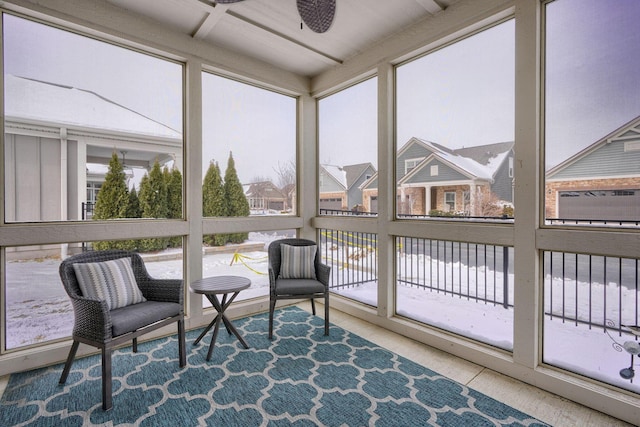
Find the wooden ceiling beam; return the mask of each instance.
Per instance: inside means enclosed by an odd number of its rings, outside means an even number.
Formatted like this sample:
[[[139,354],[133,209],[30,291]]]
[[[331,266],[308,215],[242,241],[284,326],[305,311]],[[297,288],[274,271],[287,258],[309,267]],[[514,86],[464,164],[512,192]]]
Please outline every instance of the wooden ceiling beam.
[[[415,1],[419,4],[426,10],[431,14],[433,15],[440,12],[444,10],[435,0],[417,0]]]

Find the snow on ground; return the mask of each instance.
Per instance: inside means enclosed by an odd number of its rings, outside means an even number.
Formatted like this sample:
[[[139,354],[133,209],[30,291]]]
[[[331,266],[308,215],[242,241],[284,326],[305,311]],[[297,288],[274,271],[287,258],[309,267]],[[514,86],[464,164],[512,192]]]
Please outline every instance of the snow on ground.
[[[73,314],[70,302],[61,285],[57,271],[60,260],[47,259],[36,261],[7,263],[6,280],[7,285],[6,300],[7,350],[31,344],[69,336],[72,328]],[[513,308],[506,309],[501,306],[402,285],[398,285],[397,314],[402,316],[507,350],[513,349]],[[619,371],[630,365],[630,355],[623,351],[617,351],[612,344],[614,339],[620,344],[633,339],[632,335],[615,336],[611,337],[600,328],[589,329],[588,326],[545,317],[543,327],[544,362],[636,392],[640,394],[640,378],[633,383],[619,377]],[[268,286],[266,246],[278,236],[273,234],[250,233],[251,242],[264,242],[264,251],[257,250],[236,255],[232,254],[203,254],[203,276],[220,275],[241,275],[251,279],[252,287],[239,293],[238,300],[268,295]],[[161,261],[144,261],[151,276],[161,278],[182,278],[183,259],[177,258]],[[354,287],[339,289],[336,293],[372,306],[376,306],[377,282],[369,282]],[[576,306],[574,296],[582,293],[566,292],[565,302],[567,307]],[[617,292],[615,286],[594,285],[602,287],[593,294]],[[563,283],[558,279],[553,280],[554,293]],[[637,297],[635,291],[626,291],[625,299]],[[545,281],[546,294],[551,285],[548,277]],[[494,272],[498,281],[502,281],[501,272]],[[601,310],[594,299],[594,312]],[[578,300],[578,307],[584,306],[584,301]],[[636,366],[640,366],[640,359],[635,358]],[[333,266],[337,270],[343,266]]]

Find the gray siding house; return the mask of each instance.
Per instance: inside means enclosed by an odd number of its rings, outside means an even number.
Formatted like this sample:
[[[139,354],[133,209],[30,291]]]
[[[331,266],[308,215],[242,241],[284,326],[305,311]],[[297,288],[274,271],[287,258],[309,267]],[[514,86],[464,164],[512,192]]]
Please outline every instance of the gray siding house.
[[[640,219],[640,117],[637,117],[546,172],[545,196],[546,216],[549,219],[607,220],[636,221]]]
[[[513,142],[507,142],[456,149],[450,149],[441,145],[413,137],[400,148],[396,157],[397,209],[398,214],[417,215],[427,215],[435,211],[470,216],[494,216],[503,205],[513,205]],[[364,204],[373,213],[377,205],[377,178],[374,174],[371,179],[363,184]]]

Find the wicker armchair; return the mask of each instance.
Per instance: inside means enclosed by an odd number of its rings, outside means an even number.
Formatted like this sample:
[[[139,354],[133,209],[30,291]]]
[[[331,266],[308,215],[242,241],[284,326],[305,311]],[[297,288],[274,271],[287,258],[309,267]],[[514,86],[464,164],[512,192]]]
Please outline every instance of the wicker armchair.
[[[269,340],[273,335],[273,320],[276,303],[278,300],[289,299],[310,299],[313,314],[316,314],[314,298],[324,298],[324,318],[325,322],[324,329],[324,335],[329,335],[329,291],[330,267],[321,263],[319,251],[316,251],[315,262],[315,274],[317,280],[305,279],[285,279],[280,276],[282,259],[281,254],[281,245],[284,244],[294,246],[307,246],[316,245],[315,241],[304,239],[292,238],[290,239],[282,239],[274,241],[268,246],[268,267],[270,287],[269,332]]]
[[[112,374],[111,353],[114,348],[131,340],[133,345],[133,351],[137,353],[137,337],[175,322],[178,324],[179,359],[180,368],[186,366],[185,338],[183,300],[184,296],[183,281],[174,279],[153,279],[148,274],[141,257],[136,253],[118,250],[84,252],[66,259],[60,264],[59,272],[64,287],[72,302],[75,318],[72,336],[73,342],[60,379],[60,384],[65,383],[80,343],[86,344],[102,349],[102,406],[105,411],[112,407]],[[133,271],[138,287],[147,301],[110,310],[106,301],[87,298],[83,296],[73,265],[77,263],[93,263],[125,258],[131,258]]]

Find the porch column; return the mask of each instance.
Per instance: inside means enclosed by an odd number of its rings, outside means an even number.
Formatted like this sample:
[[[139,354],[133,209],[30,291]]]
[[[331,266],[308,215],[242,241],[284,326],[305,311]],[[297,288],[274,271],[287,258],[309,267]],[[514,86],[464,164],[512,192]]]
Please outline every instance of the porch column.
[[[470,215],[472,216],[476,216],[477,212],[476,213],[477,195],[477,188],[476,183],[472,182],[469,184],[470,200]]]
[[[428,186],[425,186],[424,208],[425,215],[429,215],[429,211],[431,210],[431,190],[432,186],[430,185],[426,185]]]

